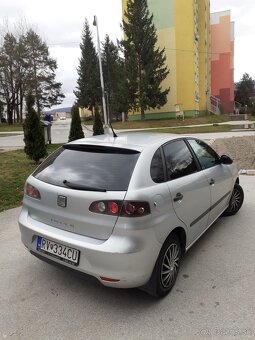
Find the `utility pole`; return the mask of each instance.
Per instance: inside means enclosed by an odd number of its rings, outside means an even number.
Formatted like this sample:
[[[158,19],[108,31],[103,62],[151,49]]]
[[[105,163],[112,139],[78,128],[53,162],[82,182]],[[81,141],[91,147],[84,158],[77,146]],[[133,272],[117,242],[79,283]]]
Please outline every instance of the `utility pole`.
[[[104,113],[104,129],[107,133],[109,128],[108,125],[108,120],[106,108],[105,95],[104,84],[102,67],[101,52],[99,35],[98,22],[97,17],[95,14],[94,17],[93,26],[96,26],[97,30],[97,34],[98,52],[99,59],[100,77],[102,93],[103,115]]]

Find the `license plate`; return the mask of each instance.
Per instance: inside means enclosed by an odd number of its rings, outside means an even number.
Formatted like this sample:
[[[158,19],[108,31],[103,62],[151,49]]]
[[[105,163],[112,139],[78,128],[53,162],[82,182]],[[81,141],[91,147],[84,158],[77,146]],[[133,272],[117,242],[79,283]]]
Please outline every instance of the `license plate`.
[[[61,244],[54,241],[49,240],[45,238],[38,236],[37,239],[37,250],[44,253],[54,257],[72,265],[77,266],[78,266],[80,253],[77,249],[71,248]]]

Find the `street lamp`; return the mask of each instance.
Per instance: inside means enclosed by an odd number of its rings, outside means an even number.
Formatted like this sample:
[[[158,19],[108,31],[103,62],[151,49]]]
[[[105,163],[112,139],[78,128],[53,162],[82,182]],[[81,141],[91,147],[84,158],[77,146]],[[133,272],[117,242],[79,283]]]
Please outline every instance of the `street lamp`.
[[[108,119],[106,109],[105,95],[104,84],[102,66],[101,53],[100,44],[99,33],[97,17],[98,16],[94,15],[93,26],[96,26],[97,30],[97,35],[98,49],[99,63],[100,73],[100,77],[102,93],[103,112],[104,116],[104,125],[105,123],[104,129],[107,130],[108,128]]]

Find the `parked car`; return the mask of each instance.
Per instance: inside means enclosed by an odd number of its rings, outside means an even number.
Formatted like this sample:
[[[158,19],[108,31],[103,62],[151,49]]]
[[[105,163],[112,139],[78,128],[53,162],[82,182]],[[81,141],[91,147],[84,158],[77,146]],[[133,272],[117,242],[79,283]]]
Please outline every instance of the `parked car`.
[[[60,120],[66,120],[66,117],[64,116],[60,116]]]
[[[27,179],[22,209],[19,220],[22,241],[30,252],[44,260],[51,261],[90,275],[106,286],[122,288],[141,287],[155,296],[165,296],[174,285],[180,266],[182,256],[214,222],[221,215],[234,215],[242,206],[244,194],[239,182],[237,168],[227,155],[220,156],[204,142],[195,138],[153,133],[120,133],[117,138],[104,135],[78,140],[64,145],[51,155]]]

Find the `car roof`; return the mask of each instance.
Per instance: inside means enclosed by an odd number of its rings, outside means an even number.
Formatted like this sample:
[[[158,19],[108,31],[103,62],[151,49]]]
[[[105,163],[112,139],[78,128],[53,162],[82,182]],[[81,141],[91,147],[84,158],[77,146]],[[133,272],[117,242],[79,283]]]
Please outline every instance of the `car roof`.
[[[107,134],[95,136],[87,138],[78,139],[68,144],[90,145],[105,146],[120,148],[124,148],[129,149],[141,151],[146,148],[152,145],[157,145],[159,146],[167,142],[178,138],[182,138],[182,136],[174,134],[163,133],[149,132],[118,132],[117,134],[118,136],[114,138],[112,134]]]

